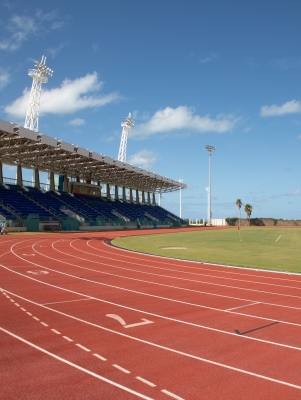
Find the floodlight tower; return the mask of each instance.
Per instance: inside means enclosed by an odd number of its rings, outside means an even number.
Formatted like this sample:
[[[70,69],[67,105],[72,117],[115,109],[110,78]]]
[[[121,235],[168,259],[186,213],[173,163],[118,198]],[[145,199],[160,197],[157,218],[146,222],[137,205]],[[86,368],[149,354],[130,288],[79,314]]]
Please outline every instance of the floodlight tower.
[[[182,186],[180,186],[180,219],[182,219]],[[184,182],[183,179],[179,179],[179,182],[182,183]]]
[[[126,152],[128,133],[130,129],[131,129],[134,124],[134,122],[131,118],[131,114],[130,112],[124,123],[121,123],[122,128],[122,133],[119,151],[118,156],[118,161],[126,162]]]
[[[207,219],[208,221],[208,225],[211,225],[211,218],[212,214],[211,209],[211,158],[212,154],[216,149],[216,147],[207,145],[206,144],[205,149],[209,154],[209,187],[206,188],[206,189],[208,193],[208,215]]]
[[[46,57],[43,55],[41,61],[35,61],[35,65],[36,69],[29,69],[28,74],[30,76],[33,78],[32,86],[26,115],[24,127],[37,132],[38,130],[38,122],[39,114],[40,100],[42,84],[48,82],[48,77],[52,77],[53,71],[46,66]]]

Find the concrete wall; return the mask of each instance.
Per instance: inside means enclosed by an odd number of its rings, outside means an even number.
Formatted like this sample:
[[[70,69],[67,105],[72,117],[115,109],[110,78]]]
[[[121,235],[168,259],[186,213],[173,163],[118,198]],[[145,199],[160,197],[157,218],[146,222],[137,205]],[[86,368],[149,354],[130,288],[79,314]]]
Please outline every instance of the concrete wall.
[[[301,220],[287,220],[268,218],[251,218],[250,221],[250,225],[253,226],[301,226]],[[240,225],[243,226],[249,226],[249,221],[246,219],[241,219],[240,221]],[[235,226],[238,226],[238,219],[235,224]]]

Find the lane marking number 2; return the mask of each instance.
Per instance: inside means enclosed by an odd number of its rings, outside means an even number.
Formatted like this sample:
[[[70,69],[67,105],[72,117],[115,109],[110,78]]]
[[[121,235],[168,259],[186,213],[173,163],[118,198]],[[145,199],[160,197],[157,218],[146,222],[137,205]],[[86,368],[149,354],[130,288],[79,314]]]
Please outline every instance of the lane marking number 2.
[[[149,324],[154,323],[153,321],[148,320],[144,318],[142,318],[142,322],[134,323],[136,324],[131,324],[127,325],[125,321],[119,316],[115,314],[106,314],[106,316],[112,318],[116,320],[125,328],[129,328],[137,326]]]

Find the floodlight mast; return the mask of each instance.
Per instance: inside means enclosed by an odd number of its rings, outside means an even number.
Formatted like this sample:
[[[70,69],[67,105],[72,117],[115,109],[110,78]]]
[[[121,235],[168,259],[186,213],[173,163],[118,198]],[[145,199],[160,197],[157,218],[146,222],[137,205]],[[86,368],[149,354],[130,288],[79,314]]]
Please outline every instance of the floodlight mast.
[[[211,219],[212,215],[211,208],[211,158],[212,154],[216,149],[216,147],[207,145],[206,144],[205,149],[209,154],[209,187],[206,188],[206,189],[208,193],[208,215],[207,217],[208,225],[211,225]]]
[[[127,143],[128,133],[134,124],[134,122],[131,118],[131,114],[130,112],[124,123],[121,123],[122,129],[122,133],[119,151],[118,156],[118,161],[125,162],[126,162],[126,153]]]
[[[182,218],[182,186],[180,186],[180,216],[179,214],[181,220]],[[179,179],[179,182],[182,183],[185,181],[183,179]]]
[[[35,65],[36,69],[29,69],[28,74],[30,76],[33,78],[32,86],[27,110],[24,127],[37,132],[38,130],[38,125],[40,102],[42,84],[48,82],[48,77],[52,77],[53,71],[46,66],[46,58],[43,54],[41,61],[35,61]]]

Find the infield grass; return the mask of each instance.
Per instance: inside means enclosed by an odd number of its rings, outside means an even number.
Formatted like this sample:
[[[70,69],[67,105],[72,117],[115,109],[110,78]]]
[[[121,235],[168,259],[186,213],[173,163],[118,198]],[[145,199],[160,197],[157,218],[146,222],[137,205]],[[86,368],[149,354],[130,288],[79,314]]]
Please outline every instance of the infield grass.
[[[187,231],[187,232],[137,236],[115,239],[113,243],[120,247],[146,253],[181,259],[191,260],[237,266],[251,267],[255,268],[273,270],[293,272],[301,272],[301,229],[295,228],[268,228],[244,227],[240,231],[242,241],[240,243],[239,232],[236,228],[217,230]]]

